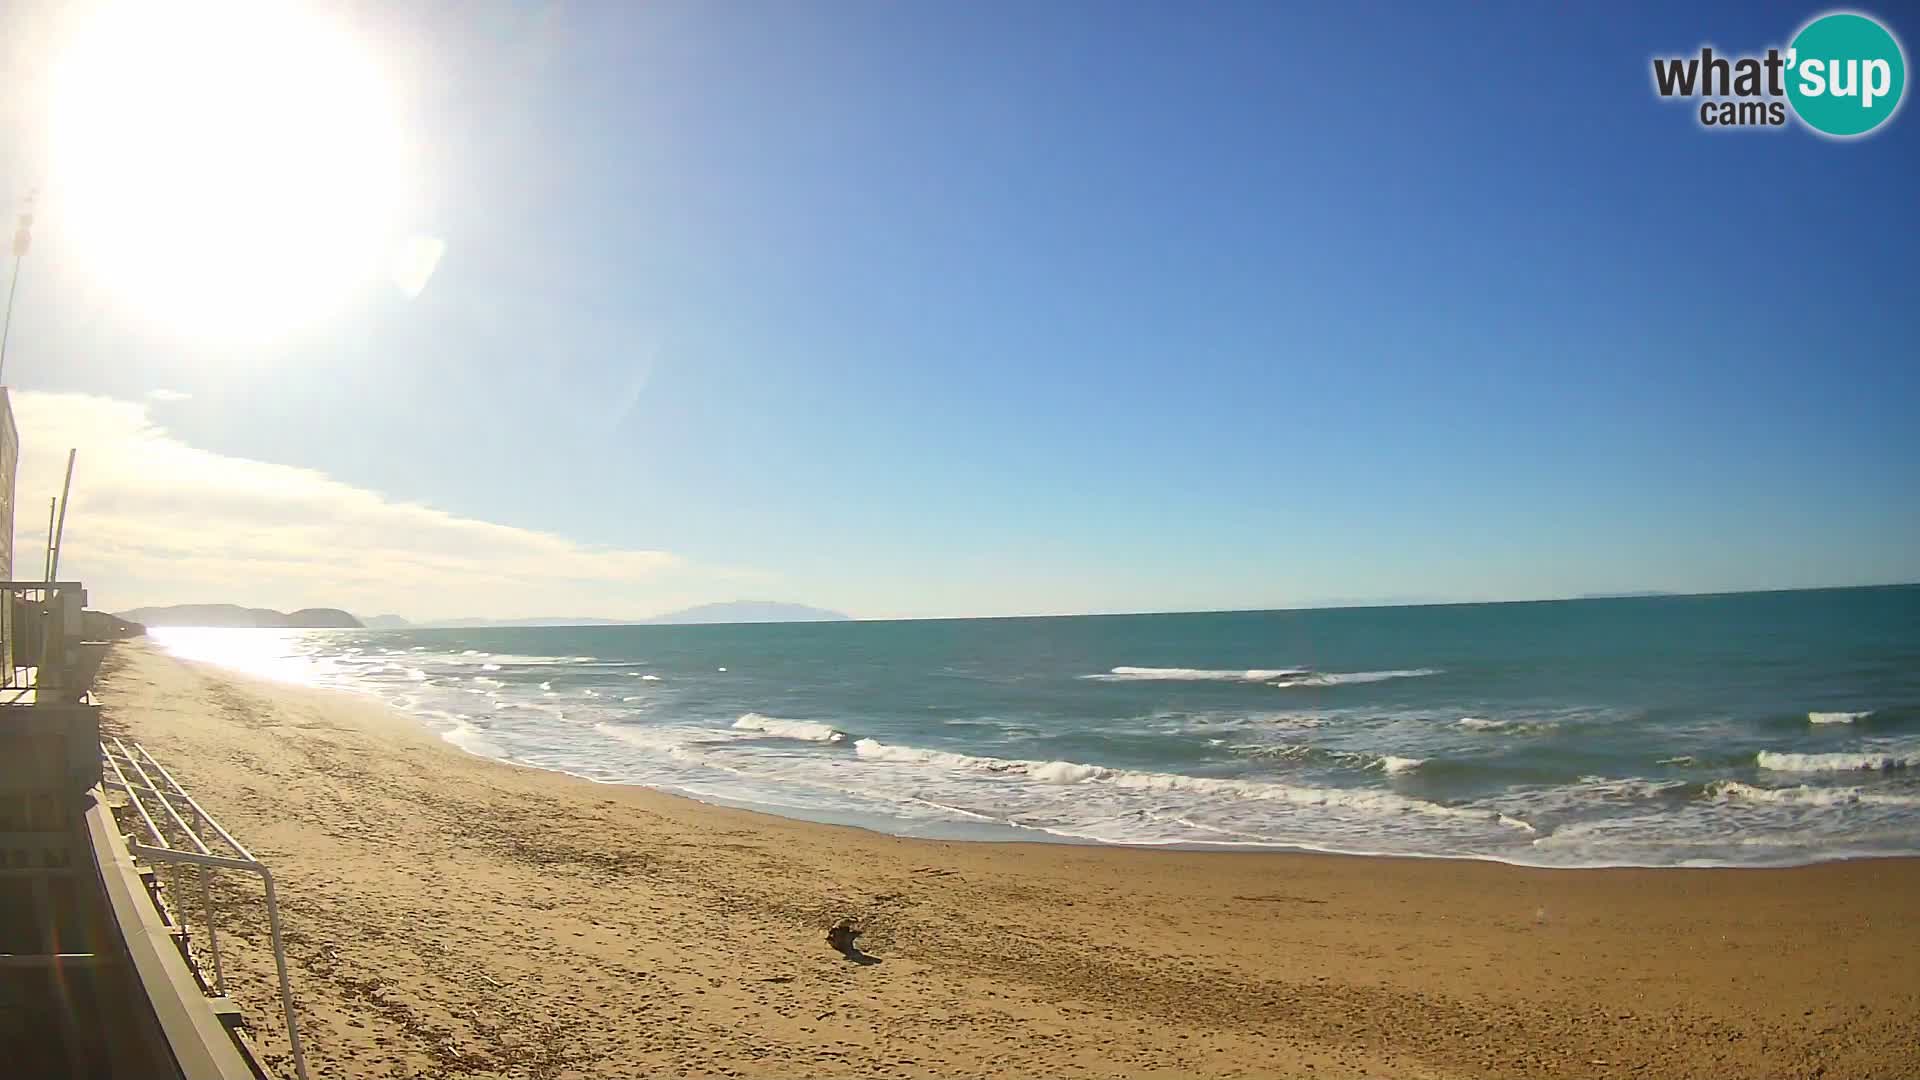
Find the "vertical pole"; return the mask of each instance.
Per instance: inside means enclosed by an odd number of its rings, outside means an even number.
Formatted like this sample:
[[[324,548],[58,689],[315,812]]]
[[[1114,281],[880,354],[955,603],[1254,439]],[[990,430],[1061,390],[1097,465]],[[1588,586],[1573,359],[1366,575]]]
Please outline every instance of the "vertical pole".
[[[50,497],[49,518],[46,546],[43,559],[43,570],[45,579],[49,584],[52,580],[52,562],[54,546],[55,515],[59,499],[55,497]]]
[[[308,1080],[303,1048],[299,1036],[287,968],[273,880],[266,868],[255,863],[263,881],[271,941],[277,968],[284,1017],[287,1025],[290,1047],[298,1080]]]
[[[33,206],[37,196],[37,191],[28,194],[23,211],[20,213],[11,251],[14,258],[4,320],[0,322],[0,381],[3,381],[6,348],[10,332],[11,317],[19,276],[21,263],[30,246],[33,217]]]
[[[14,260],[4,322],[0,322],[0,380],[3,380],[7,340],[10,335],[10,325],[14,299],[17,287],[22,256],[16,253]]]
[[[53,582],[57,576],[60,549],[64,533],[64,520],[69,502],[69,496],[77,448],[70,450],[65,480],[59,506],[58,525],[55,533],[48,579],[49,583]]]
[[[205,865],[201,865],[199,869],[208,931],[209,946],[212,954],[216,995],[225,997],[226,993],[216,923],[210,889],[209,872]]]

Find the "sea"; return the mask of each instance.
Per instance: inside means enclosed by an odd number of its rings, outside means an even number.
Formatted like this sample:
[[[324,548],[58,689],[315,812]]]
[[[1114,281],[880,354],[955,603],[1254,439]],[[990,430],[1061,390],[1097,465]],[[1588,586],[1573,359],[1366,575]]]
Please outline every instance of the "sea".
[[[371,630],[154,629],[151,636],[170,652],[261,676],[374,696],[468,752],[608,783],[642,785],[721,804],[917,837],[1474,858],[1535,866],[1780,866],[1845,858],[1920,854],[1920,586],[1517,603],[1107,616],[776,624]]]

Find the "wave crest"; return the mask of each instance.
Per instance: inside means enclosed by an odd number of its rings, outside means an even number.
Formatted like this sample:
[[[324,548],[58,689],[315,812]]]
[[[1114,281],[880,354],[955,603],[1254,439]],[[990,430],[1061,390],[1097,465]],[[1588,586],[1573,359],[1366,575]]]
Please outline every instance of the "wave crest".
[[[1724,801],[1740,801],[1782,804],[1828,806],[1858,804],[1905,806],[1920,806],[1920,795],[1867,791],[1857,787],[1826,787],[1803,785],[1781,788],[1768,788],[1730,780],[1711,783],[1706,790],[1708,797]]]
[[[1896,771],[1920,767],[1920,751],[1908,750],[1819,753],[1798,753],[1762,751],[1755,756],[1758,768],[1780,772],[1809,772]]]
[[[1081,676],[1085,679],[1104,681],[1206,681],[1264,683],[1278,687],[1347,685],[1376,682],[1390,679],[1428,676],[1440,673],[1437,669],[1402,669],[1360,672],[1318,672],[1308,669],[1209,669],[1118,666],[1106,673]]]
[[[1024,777],[1050,784],[1100,784],[1123,790],[1200,795],[1237,800],[1256,800],[1302,806],[1350,809],[1385,815],[1420,814],[1495,822],[1531,833],[1532,826],[1516,818],[1486,810],[1452,807],[1378,789],[1309,787],[1261,780],[1219,778],[1139,771],[1060,761],[1035,761],[980,757],[952,752],[886,744],[868,737],[855,742],[856,755],[864,759]]]
[[[827,724],[813,721],[785,719],[749,712],[736,719],[732,725],[735,730],[755,731],[773,737],[815,742],[838,743],[845,741],[849,738],[848,734]]]

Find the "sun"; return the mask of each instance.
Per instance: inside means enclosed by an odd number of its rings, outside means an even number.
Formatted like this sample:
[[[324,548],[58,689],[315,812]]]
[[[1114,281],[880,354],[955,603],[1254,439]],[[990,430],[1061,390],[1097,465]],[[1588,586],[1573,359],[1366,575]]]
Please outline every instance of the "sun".
[[[120,301],[193,337],[217,340],[272,338],[324,318],[376,275],[401,241],[409,172],[407,147],[392,90],[370,52],[341,23],[288,3],[203,1],[188,3],[133,3],[106,7],[74,36],[56,64],[51,100],[52,164],[46,198],[90,273]]]

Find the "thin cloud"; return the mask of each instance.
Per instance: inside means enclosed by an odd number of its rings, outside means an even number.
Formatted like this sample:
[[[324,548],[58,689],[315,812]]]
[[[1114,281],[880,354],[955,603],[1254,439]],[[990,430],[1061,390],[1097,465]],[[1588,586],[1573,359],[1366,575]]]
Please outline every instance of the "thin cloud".
[[[143,403],[83,395],[24,392],[13,398],[22,447],[16,507],[16,567],[38,567],[45,543],[34,517],[58,490],[69,446],[80,451],[62,551],[61,577],[86,581],[95,606],[121,610],[152,603],[227,602],[273,607],[336,606],[364,613],[395,610],[503,616],[570,614],[632,617],[708,599],[766,575],[697,565],[668,551],[586,545],[553,533],[464,517],[345,483],[316,470],[227,456],[191,446],[154,422]]]
[[[146,397],[156,402],[176,402],[188,400],[193,396],[189,393],[165,388],[155,388],[147,392]]]

